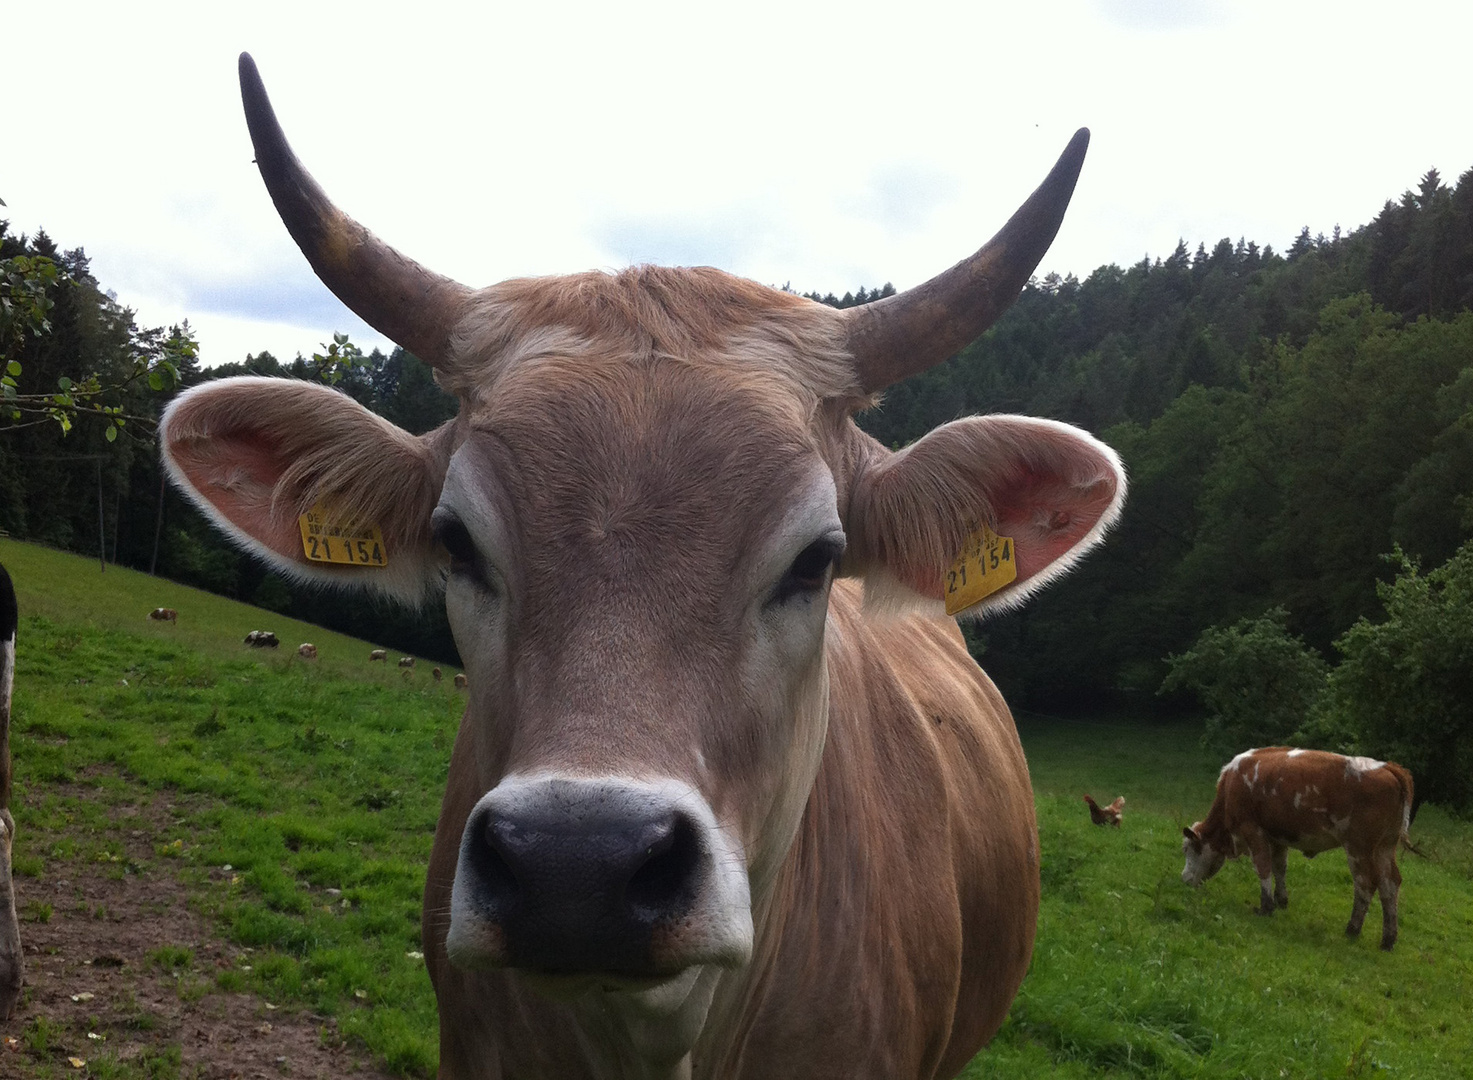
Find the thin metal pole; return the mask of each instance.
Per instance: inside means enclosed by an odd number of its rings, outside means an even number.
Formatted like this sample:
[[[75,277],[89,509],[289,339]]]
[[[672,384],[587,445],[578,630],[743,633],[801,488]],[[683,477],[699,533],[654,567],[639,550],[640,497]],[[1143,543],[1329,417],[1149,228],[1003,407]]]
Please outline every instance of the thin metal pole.
[[[102,464],[100,458],[97,464],[98,494],[99,547],[99,559],[101,572],[105,573],[106,564],[105,559],[106,551],[103,500],[102,471]]]
[[[121,485],[115,496],[114,533],[112,547],[112,555],[114,564],[118,564],[118,553],[121,519],[121,507],[123,492]]]
[[[159,492],[155,536],[149,574],[156,577],[156,572],[164,510],[165,489],[166,477],[161,466],[160,471],[160,488]]]

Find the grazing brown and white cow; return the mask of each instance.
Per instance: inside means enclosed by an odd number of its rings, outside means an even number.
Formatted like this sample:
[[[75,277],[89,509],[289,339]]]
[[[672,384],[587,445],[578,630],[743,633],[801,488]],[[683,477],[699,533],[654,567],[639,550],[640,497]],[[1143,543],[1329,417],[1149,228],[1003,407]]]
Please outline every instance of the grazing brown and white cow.
[[[442,1078],[953,1077],[1000,1026],[1030,960],[1039,892],[1037,837],[1027,769],[1009,712],[943,608],[977,612],[1016,605],[1094,546],[1120,510],[1125,480],[1114,452],[1063,423],[1012,416],[973,417],[945,425],[899,453],[884,449],[851,420],[885,386],[944,359],[975,338],[1015,298],[1057,230],[1082,162],[1088,133],[1077,134],[1048,178],[987,247],[929,283],[869,306],[842,312],[711,269],[644,268],[505,283],[473,291],[405,259],[333,207],[289,151],[250,58],[241,57],[242,84],[257,160],[280,213],[319,275],[370,323],[435,368],[437,380],[461,400],[457,419],[418,438],[332,390],[300,381],[236,378],[194,387],[171,404],[160,433],[170,475],[232,538],[297,579],[356,583],[414,601],[446,581],[446,607],[472,686],[452,757],[424,898],[424,952],[439,1004]],[[333,561],[328,540],[358,544]]]
[[[1398,936],[1398,893],[1401,879],[1395,850],[1410,826],[1414,788],[1410,772],[1396,764],[1314,750],[1274,747],[1246,751],[1233,758],[1220,772],[1216,796],[1206,820],[1184,829],[1184,883],[1199,886],[1214,875],[1227,859],[1249,853],[1261,884],[1260,914],[1269,915],[1288,904],[1285,878],[1288,848],[1296,848],[1309,857],[1341,846],[1346,850],[1353,881],[1354,901],[1346,935],[1358,936],[1373,895],[1379,893],[1383,915],[1382,949],[1391,950]]]
[[[158,621],[177,622],[177,612],[175,609],[159,607],[151,611],[148,616],[149,620]]]
[[[18,616],[18,605],[11,580],[5,568],[0,565],[0,1019],[7,1019],[12,1015],[20,997],[24,979],[23,958],[15,900],[12,866],[12,858],[15,824],[9,808],[12,780],[9,738]]]
[[[387,650],[381,649],[375,649],[370,652],[369,657],[370,662],[380,661],[387,662]]]
[[[313,660],[317,659],[318,653],[317,647],[312,643],[302,643],[298,645],[297,653],[300,658],[308,660]]]

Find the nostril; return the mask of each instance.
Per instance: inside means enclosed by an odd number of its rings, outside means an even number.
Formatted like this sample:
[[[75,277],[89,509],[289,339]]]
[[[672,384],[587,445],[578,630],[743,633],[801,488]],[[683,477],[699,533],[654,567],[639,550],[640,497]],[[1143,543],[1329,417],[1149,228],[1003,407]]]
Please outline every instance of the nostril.
[[[468,853],[477,884],[481,902],[499,914],[504,914],[514,903],[520,890],[516,876],[503,853],[503,823],[491,822],[481,832],[481,843],[470,845]]]
[[[694,900],[702,852],[694,824],[682,814],[676,814],[668,826],[663,826],[645,842],[645,850],[639,857],[641,861],[629,881],[626,891],[626,900],[633,913],[642,920],[652,921],[679,916],[689,909]]]

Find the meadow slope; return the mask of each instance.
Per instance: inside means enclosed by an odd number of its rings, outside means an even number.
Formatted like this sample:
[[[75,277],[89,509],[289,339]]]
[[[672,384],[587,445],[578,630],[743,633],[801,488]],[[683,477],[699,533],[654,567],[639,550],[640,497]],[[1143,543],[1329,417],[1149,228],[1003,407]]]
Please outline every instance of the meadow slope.
[[[28,942],[47,944],[27,958],[34,976],[19,1016],[0,1028],[17,1046],[0,1054],[0,1076],[78,1076],[68,1057],[86,1058],[86,1075],[117,1078],[227,1077],[238,1071],[248,1043],[296,1031],[296,1043],[273,1049],[293,1075],[434,1075],[437,1056],[433,997],[417,950],[423,873],[463,698],[446,682],[366,662],[370,645],[154,578],[2,539],[0,557],[15,578],[22,609],[14,737],[17,888]],[[1343,855],[1289,862],[1290,908],[1267,920],[1254,914],[1258,884],[1240,861],[1198,891],[1181,885],[1180,830],[1208,807],[1220,758],[1202,751],[1193,725],[1157,725],[1128,717],[1086,723],[1023,715],[1018,721],[1036,786],[1044,896],[1033,966],[1002,1033],[964,1075],[994,1078],[1469,1076],[1473,1038],[1473,827],[1425,805],[1412,832],[1429,859],[1403,854],[1402,935],[1394,954],[1378,951],[1378,905],[1361,941],[1343,938],[1351,891]],[[1092,827],[1080,795],[1128,797],[1122,829]],[[274,628],[284,645],[275,655],[242,647],[245,631]],[[290,647],[309,639],[320,648],[316,664],[296,660]],[[178,626],[146,621],[155,605],[179,609]],[[75,1001],[81,986],[97,986],[96,999]]]

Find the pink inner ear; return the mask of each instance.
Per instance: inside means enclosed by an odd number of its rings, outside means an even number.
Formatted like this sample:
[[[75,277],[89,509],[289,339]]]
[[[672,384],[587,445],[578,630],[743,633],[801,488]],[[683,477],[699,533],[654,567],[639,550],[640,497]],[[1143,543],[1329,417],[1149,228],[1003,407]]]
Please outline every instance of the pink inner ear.
[[[1093,529],[1116,497],[1116,485],[1112,477],[1104,477],[1089,487],[1076,487],[1052,476],[1041,476],[1029,470],[1014,475],[994,496],[998,535],[1012,536],[1015,544],[1018,581],[1025,581],[1041,572],[1074,547]]]
[[[1067,566],[1083,549],[1104,518],[1116,513],[1125,477],[1112,451],[1082,432],[1059,423],[1021,417],[991,416],[969,418],[941,427],[866,475],[856,495],[857,518],[876,531],[874,549],[889,572],[914,591],[931,599],[943,599],[948,570],[967,540],[967,532],[983,520],[1012,542],[1017,575],[1005,593]]]
[[[283,471],[279,457],[256,431],[241,430],[204,439],[183,439],[170,447],[173,459],[191,485],[211,503],[216,512],[237,528],[285,558],[301,557],[301,542],[296,520],[272,513],[271,501],[275,486]]]

